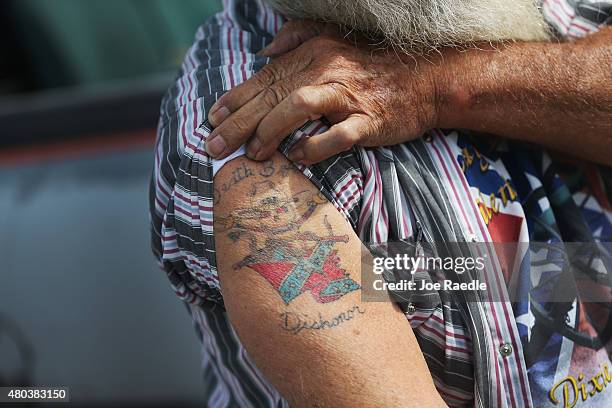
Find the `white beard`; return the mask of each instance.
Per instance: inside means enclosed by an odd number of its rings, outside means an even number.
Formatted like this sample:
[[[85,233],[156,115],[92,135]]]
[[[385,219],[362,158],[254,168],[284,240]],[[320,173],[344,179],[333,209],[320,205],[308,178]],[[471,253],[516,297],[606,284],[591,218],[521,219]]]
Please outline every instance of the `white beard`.
[[[272,8],[289,18],[304,18],[334,23],[365,33],[370,37],[382,40],[388,45],[411,51],[435,48],[443,46],[467,46],[479,42],[494,42],[510,40],[521,41],[541,41],[549,39],[550,35],[547,25],[537,5],[537,0],[291,0],[265,0]]]

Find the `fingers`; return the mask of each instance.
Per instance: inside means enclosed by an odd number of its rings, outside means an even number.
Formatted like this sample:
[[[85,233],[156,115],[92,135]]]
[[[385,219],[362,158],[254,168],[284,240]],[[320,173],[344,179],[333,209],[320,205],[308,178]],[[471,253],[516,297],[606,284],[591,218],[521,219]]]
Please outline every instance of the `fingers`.
[[[334,155],[350,149],[354,145],[367,138],[369,133],[369,128],[367,118],[360,115],[352,115],[345,120],[332,126],[329,130],[321,134],[306,138],[300,142],[293,148],[289,154],[289,159],[307,165],[317,163]]]
[[[283,101],[287,96],[304,83],[315,84],[319,81],[317,76],[321,72],[309,68],[314,56],[322,47],[310,43],[309,39],[323,31],[328,32],[336,30],[335,26],[305,21],[300,21],[288,26],[280,38],[282,49],[297,43],[299,48],[277,58],[246,81],[221,96],[209,111],[208,118],[214,129],[206,142],[206,150],[210,156],[220,159],[228,156],[253,136],[248,152],[250,157],[262,160],[270,156],[277,147],[281,139],[309,119],[316,118],[333,109],[332,105],[337,102],[330,93],[298,93],[280,108],[265,125],[259,126],[261,121]],[[298,45],[305,40],[308,44]]]
[[[230,90],[220,97],[211,108],[208,115],[208,119],[212,126],[216,127],[234,112],[235,112],[253,98],[274,85],[283,86],[282,82],[295,77],[311,62],[304,54],[297,50],[293,52],[282,56],[263,67],[249,79]]]
[[[328,85],[303,87],[294,91],[263,118],[257,127],[254,135],[247,148],[247,155],[251,158],[257,160],[265,160],[272,156],[280,143],[286,136],[303,125],[306,121],[316,119],[333,113],[342,111],[346,105],[344,96],[333,83]]]
[[[291,20],[284,24],[276,35],[272,42],[260,52],[261,55],[271,57],[283,54],[296,48],[303,43],[329,29],[328,24],[316,22],[309,20]]]
[[[338,33],[339,29],[336,25],[315,22],[307,20],[295,20],[285,24],[274,40],[265,50],[265,54],[276,55],[283,54],[265,66],[248,80],[240,84],[223,95],[219,99],[210,109],[208,119],[212,126],[216,127],[228,117],[265,89],[279,81],[297,74],[310,64],[312,57],[305,51],[296,50],[286,55],[286,53],[298,47],[305,42],[323,33],[327,34]]]
[[[214,127],[218,126],[233,113],[264,90],[269,87],[284,76],[282,64],[274,63],[274,62],[265,66],[248,80],[240,84],[223,95],[215,102],[209,111],[208,118],[210,124]]]
[[[271,87],[267,88],[245,104],[242,108],[232,114],[211,132],[206,142],[206,149],[208,154],[214,158],[219,159],[225,158],[236,150],[250,138],[254,133],[260,121],[275,107],[284,99],[288,92],[281,84],[276,84]]]

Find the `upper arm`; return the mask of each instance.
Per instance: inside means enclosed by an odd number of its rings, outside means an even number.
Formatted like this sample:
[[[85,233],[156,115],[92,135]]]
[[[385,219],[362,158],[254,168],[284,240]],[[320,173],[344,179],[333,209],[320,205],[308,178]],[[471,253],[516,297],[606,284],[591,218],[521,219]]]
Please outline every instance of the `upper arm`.
[[[218,269],[221,288],[229,317],[245,347],[264,374],[294,406],[395,406],[439,404],[440,400],[414,336],[404,315],[390,303],[364,303],[360,297],[360,276],[362,245],[348,223],[314,186],[278,152],[269,162],[259,163],[242,157],[227,163],[215,176],[215,202],[214,225]]]

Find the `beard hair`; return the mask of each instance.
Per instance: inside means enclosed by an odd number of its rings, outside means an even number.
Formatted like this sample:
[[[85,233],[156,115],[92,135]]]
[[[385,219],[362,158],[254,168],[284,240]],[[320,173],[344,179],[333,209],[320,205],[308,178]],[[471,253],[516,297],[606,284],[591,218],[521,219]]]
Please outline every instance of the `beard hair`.
[[[357,30],[368,37],[404,51],[420,51],[447,46],[466,47],[482,42],[521,41],[544,41],[550,39],[551,33],[537,5],[537,0],[265,0],[273,9],[289,18],[302,18],[338,24],[350,30]]]

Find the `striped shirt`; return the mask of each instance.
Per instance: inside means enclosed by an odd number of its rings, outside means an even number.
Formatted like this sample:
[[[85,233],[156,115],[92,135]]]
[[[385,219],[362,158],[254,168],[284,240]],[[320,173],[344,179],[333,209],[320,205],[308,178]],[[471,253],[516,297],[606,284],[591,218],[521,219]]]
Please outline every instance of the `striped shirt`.
[[[203,147],[210,130],[206,118],[208,110],[223,93],[246,80],[270,60],[255,54],[271,41],[285,20],[259,0],[224,0],[224,10],[199,27],[193,46],[188,51],[177,79],[162,101],[150,194],[153,249],[176,294],[187,303],[202,344],[206,393],[208,406],[287,406],[286,402],[253,364],[228,321],[219,287],[213,236],[213,162]],[[357,147],[310,167],[296,165],[348,221],[364,244],[374,244],[413,238],[419,232],[428,243],[437,243],[439,253],[461,257],[456,248],[438,244],[446,242],[493,242],[500,234],[493,226],[502,225],[502,232],[513,231],[515,241],[529,242],[528,217],[517,199],[504,204],[499,213],[512,218],[513,223],[492,222],[483,213],[496,206],[497,198],[480,194],[483,187],[470,173],[475,154],[506,186],[513,180],[503,161],[491,159],[480,153],[465,134],[455,131],[433,130],[419,140],[391,147],[369,148]],[[532,394],[530,372],[524,355],[522,331],[517,310],[508,299],[506,282],[492,247],[484,245],[481,250],[490,255],[492,271],[488,285],[495,290],[496,301],[472,295],[433,291],[413,302],[406,313],[440,394],[449,406],[542,406],[540,397]],[[584,36],[609,21],[610,9],[594,12],[589,1],[549,0],[543,2],[543,12],[559,35],[570,38]],[[309,122],[287,137],[279,149],[286,154],[299,139],[326,131],[328,124],[323,120]],[[419,279],[436,279],[425,272]]]

